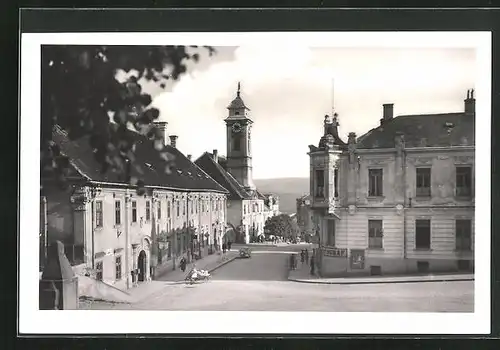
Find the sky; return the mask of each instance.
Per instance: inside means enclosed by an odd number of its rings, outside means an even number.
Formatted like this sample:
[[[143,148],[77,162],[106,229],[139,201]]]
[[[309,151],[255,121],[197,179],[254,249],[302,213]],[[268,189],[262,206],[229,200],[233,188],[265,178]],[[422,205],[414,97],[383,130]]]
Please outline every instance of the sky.
[[[223,120],[228,116],[227,106],[236,95],[237,83],[241,81],[241,96],[250,110],[251,118],[254,122],[252,140],[254,179],[309,176],[308,144],[317,145],[322,134],[324,116],[332,112],[332,104],[339,115],[339,132],[346,142],[349,131],[360,136],[378,125],[384,103],[394,103],[394,115],[461,112],[467,89],[474,88],[476,55],[473,49],[445,49],[427,48],[417,49],[308,47],[286,42],[281,44],[257,44],[235,47],[216,47],[218,54],[212,57],[202,53],[200,63],[189,65],[187,73],[163,91],[151,83],[143,87],[153,95],[153,106],[160,109],[160,120],[168,122],[167,133],[178,136],[177,145],[180,151],[196,159],[206,151],[218,150],[221,155],[226,155],[226,127]]]

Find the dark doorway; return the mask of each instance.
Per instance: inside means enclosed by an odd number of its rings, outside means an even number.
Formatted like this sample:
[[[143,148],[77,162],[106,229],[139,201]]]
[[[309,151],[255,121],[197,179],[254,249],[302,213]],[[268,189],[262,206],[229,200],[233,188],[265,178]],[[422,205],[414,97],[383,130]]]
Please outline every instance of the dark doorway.
[[[146,254],[144,250],[143,250],[139,253],[138,260],[138,280],[139,282],[143,282],[144,281],[146,276]]]
[[[430,270],[429,266],[429,262],[427,261],[417,261],[417,271],[420,273],[424,273],[428,274]]]
[[[381,266],[370,266],[370,275],[375,275],[373,276],[381,275],[382,273]]]

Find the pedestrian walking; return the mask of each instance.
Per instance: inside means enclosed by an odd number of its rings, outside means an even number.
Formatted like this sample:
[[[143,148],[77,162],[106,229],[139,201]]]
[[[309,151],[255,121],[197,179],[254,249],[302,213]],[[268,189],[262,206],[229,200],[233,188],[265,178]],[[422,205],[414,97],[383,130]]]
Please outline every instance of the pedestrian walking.
[[[185,257],[182,257],[181,261],[180,259],[180,265],[182,272],[185,272],[187,262],[186,261]]]
[[[222,246],[223,254],[227,253],[226,252],[226,243],[223,243]]]
[[[305,260],[305,251],[303,250],[301,250],[301,265],[303,265]]]
[[[310,274],[314,276],[315,272],[315,265],[314,256],[311,256],[310,263]]]

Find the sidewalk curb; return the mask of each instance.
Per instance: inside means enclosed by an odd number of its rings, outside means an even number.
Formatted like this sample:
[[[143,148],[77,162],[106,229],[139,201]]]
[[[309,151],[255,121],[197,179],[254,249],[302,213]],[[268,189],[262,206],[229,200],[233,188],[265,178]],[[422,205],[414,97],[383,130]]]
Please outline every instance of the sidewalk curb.
[[[288,277],[288,280],[292,282],[310,284],[350,285],[363,284],[381,284],[414,283],[421,283],[444,282],[472,281],[475,281],[474,277],[462,278],[455,279],[439,278],[434,279],[408,280],[396,280],[396,281],[377,279],[379,280],[371,281],[367,280],[361,281],[320,281],[322,280],[317,281],[313,280],[297,279]]]
[[[207,271],[210,273],[231,262],[238,258],[238,256],[235,256],[225,261],[220,264],[209,270]]]

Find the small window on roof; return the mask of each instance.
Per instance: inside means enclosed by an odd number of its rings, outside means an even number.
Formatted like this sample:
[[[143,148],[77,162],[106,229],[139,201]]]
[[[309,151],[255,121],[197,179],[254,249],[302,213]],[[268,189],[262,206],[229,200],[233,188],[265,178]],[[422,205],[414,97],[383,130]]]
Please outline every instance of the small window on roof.
[[[177,172],[180,174],[182,174],[182,171],[178,169],[177,168]]]

